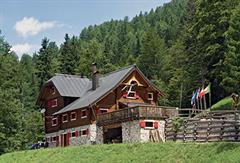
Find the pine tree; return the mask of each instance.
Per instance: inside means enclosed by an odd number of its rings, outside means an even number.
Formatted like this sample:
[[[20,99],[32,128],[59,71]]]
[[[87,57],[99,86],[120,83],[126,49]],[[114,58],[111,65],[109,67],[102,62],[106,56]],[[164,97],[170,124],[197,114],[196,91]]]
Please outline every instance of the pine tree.
[[[153,28],[150,28],[146,33],[143,39],[143,42],[141,50],[141,55],[139,56],[138,65],[139,67],[147,77],[151,79],[154,76],[160,77],[162,72],[161,72],[163,64],[163,60],[166,49],[165,45],[164,40],[161,39]]]
[[[221,74],[223,79],[221,83],[221,84],[228,95],[234,92],[240,92],[240,39],[239,41],[240,35],[240,5],[239,5],[231,12],[233,13],[230,20],[230,25],[225,35],[226,37],[227,50],[226,50],[224,59],[222,72]]]
[[[78,66],[80,57],[79,53],[78,42],[77,38],[74,36],[70,39],[67,33],[65,36],[65,42],[61,45],[60,52],[59,61],[60,59],[60,72],[66,74],[75,74],[76,69]]]
[[[42,46],[39,51],[38,54],[36,62],[36,74],[39,80],[39,84],[40,86],[45,82],[51,78],[54,74],[54,67],[56,67],[57,66],[53,65],[57,63],[53,62],[54,58],[57,54],[57,47],[55,43],[51,42],[49,44],[49,40],[46,38],[45,37],[42,41]]]

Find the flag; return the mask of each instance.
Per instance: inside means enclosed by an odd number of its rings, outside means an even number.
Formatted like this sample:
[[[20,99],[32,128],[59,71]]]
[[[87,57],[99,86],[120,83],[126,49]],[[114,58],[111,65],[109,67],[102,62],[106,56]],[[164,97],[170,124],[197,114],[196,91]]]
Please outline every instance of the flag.
[[[210,93],[210,84],[204,89],[205,93],[206,94]]]
[[[205,95],[205,90],[203,86],[199,94],[200,99],[201,98]]]
[[[194,105],[195,101],[196,94],[193,90],[191,101],[191,105]]]
[[[200,99],[199,98],[199,95],[201,90],[202,89],[198,88],[196,96],[196,100]]]

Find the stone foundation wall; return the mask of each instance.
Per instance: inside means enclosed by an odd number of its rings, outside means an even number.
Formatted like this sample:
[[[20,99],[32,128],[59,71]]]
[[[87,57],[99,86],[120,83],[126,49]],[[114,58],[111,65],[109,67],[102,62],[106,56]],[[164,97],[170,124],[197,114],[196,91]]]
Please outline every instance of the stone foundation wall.
[[[165,121],[163,120],[159,120],[158,123],[158,129],[149,129],[141,128],[139,124],[141,122],[138,120],[134,120],[136,121],[131,121],[122,123],[122,141],[123,143],[144,142],[150,141],[150,131],[154,131],[158,130],[159,133],[161,138],[165,141],[164,130],[165,125]],[[70,137],[69,140],[69,145],[73,146],[74,145],[82,145],[99,144],[103,144],[103,127],[100,127],[95,124],[81,126],[73,129],[76,131],[80,131],[83,130],[88,129],[89,131],[88,135],[83,135],[75,137]],[[54,136],[58,136],[59,140],[58,141],[60,146],[61,144],[61,134],[67,133],[68,131],[72,129],[68,129],[64,130],[60,130],[59,132],[52,133],[50,134],[46,134],[46,138],[52,137]],[[58,142],[50,142],[49,140],[49,147],[56,147],[57,143]]]
[[[103,144],[103,127],[101,127],[97,126],[96,139],[96,144]]]
[[[160,135],[160,137],[164,142],[165,140],[164,131],[165,125],[165,121],[163,120],[158,120],[158,129],[149,129],[141,128],[139,124],[141,122],[137,120],[135,121],[131,121],[122,123],[122,137],[123,143],[141,142],[145,142],[150,141],[150,131],[153,130],[158,130]]]
[[[141,129],[139,125],[139,121],[128,121],[130,122],[126,122],[122,123],[122,142],[125,143],[139,142],[140,140],[140,131]]]
[[[93,124],[89,125],[82,126],[75,128],[78,132],[79,131],[83,130],[88,129],[89,131],[88,135],[83,135],[76,137],[71,137],[69,141],[69,145],[85,145],[96,144],[96,136],[97,128],[96,124]]]
[[[48,138],[52,137],[57,136],[58,132],[56,132],[54,133],[46,134],[45,137]],[[49,145],[50,148],[55,147],[57,146],[57,142],[54,142],[48,141]]]

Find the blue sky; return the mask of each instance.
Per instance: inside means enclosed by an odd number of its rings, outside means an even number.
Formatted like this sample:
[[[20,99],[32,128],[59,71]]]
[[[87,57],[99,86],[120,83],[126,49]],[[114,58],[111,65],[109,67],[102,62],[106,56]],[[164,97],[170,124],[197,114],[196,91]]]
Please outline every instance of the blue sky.
[[[65,33],[78,36],[83,28],[90,25],[99,24],[112,19],[122,19],[127,15],[130,19],[142,11],[145,12],[162,5],[164,3],[170,2],[172,0],[0,0],[0,29],[6,40],[8,42],[12,45],[12,49],[20,56],[24,53],[32,53],[40,48],[41,44],[41,40],[45,37],[49,38],[51,41],[55,41],[58,45],[63,42]]]

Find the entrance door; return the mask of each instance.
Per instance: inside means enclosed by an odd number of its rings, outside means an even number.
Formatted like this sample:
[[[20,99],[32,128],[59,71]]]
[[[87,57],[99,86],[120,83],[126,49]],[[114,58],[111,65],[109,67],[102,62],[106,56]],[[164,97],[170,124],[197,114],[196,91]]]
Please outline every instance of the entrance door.
[[[119,127],[115,128],[111,128],[105,129],[104,134],[104,143],[108,143],[106,144],[113,143],[122,143],[122,127]]]
[[[68,134],[64,134],[63,137],[64,141],[62,142],[64,142],[63,146],[67,146],[68,144]]]

